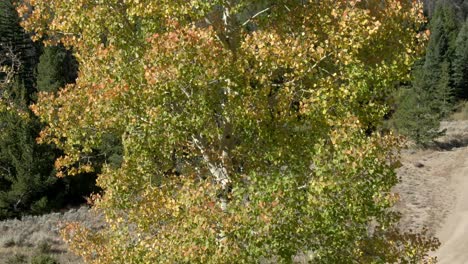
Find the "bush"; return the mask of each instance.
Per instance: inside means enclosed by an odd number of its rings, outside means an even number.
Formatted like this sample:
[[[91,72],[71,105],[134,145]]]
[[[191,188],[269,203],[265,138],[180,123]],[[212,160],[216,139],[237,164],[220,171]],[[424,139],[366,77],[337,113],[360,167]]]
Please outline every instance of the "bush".
[[[31,258],[31,264],[59,264],[59,263],[56,259],[51,256],[50,255],[41,253],[41,254],[36,255]]]
[[[40,253],[45,254],[50,252],[51,251],[51,247],[50,244],[45,241],[40,242],[37,246],[37,251]]]
[[[41,241],[36,247],[36,252],[31,258],[29,263],[32,264],[59,264],[59,262],[53,257],[49,254],[51,251],[51,245],[45,241]]]

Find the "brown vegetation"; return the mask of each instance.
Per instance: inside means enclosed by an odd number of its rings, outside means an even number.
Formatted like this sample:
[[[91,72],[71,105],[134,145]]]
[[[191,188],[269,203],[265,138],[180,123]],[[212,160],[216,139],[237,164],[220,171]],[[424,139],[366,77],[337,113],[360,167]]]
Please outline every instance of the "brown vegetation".
[[[102,223],[97,216],[86,207],[72,209],[63,213],[53,213],[41,216],[28,216],[24,217],[20,220],[16,219],[0,222],[0,263],[6,263],[16,256],[24,255],[28,258],[39,252],[44,252],[54,257],[61,263],[77,264],[82,262],[79,257],[67,251],[67,247],[59,235],[60,230],[65,222],[79,222],[84,224],[90,228],[95,229],[102,227]]]

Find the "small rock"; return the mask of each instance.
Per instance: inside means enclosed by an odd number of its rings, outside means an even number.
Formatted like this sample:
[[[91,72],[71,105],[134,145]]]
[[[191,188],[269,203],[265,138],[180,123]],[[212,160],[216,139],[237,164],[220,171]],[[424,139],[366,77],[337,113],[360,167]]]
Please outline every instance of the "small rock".
[[[414,165],[415,167],[420,168],[424,167],[425,165],[423,163],[419,162],[415,162]]]

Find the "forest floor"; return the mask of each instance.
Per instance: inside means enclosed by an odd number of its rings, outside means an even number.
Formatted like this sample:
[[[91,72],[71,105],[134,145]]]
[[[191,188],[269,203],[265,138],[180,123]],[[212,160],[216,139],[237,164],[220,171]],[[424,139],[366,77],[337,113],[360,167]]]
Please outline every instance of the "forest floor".
[[[394,189],[401,198],[396,208],[402,213],[400,228],[406,230],[421,231],[425,226],[431,235],[438,237],[442,244],[437,252],[433,252],[442,264],[459,264],[468,263],[468,121],[447,121],[442,123],[442,127],[447,129],[446,135],[438,139],[432,148],[422,149],[410,148],[402,151],[402,167],[397,170],[401,181]],[[79,258],[68,251],[65,244],[60,240],[59,231],[63,223],[74,221],[82,222],[92,228],[100,228],[101,224],[86,207],[73,209],[63,213],[57,213],[41,216],[31,216],[25,217],[21,220],[9,220],[0,222],[0,264],[25,263],[14,259],[27,258],[27,259],[41,251],[54,257],[61,263],[74,264],[82,263]]]
[[[409,149],[402,151],[402,160],[403,166],[397,171],[402,181],[394,190],[400,195],[400,201],[397,207],[402,214],[400,227],[407,230],[420,231],[423,227],[427,227],[429,233],[438,237],[441,243],[441,248],[432,254],[438,257],[439,263],[446,264],[461,264],[468,263],[468,121],[444,121],[440,127],[447,129],[446,135],[438,139],[434,146],[425,150]]]

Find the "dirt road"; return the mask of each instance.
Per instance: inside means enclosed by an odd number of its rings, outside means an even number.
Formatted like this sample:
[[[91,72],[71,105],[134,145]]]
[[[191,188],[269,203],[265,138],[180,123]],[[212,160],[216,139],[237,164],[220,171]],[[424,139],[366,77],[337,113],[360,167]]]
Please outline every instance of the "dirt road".
[[[441,247],[436,254],[441,264],[449,264],[468,263],[468,148],[464,147],[462,151],[459,151],[459,157],[456,168],[452,170],[450,180],[451,187],[456,195],[455,203],[454,207],[447,216],[443,223],[441,228],[435,233],[442,243]]]
[[[403,214],[401,225],[403,229],[421,230],[423,226],[428,227],[431,233],[437,236],[442,244],[438,251],[433,253],[442,264],[468,264],[468,121],[457,122],[444,122],[443,127],[447,128],[447,135],[439,140],[439,145],[436,149],[420,151],[408,150],[403,153],[403,166],[399,171],[402,182],[395,190],[400,193],[401,201],[398,207]]]

